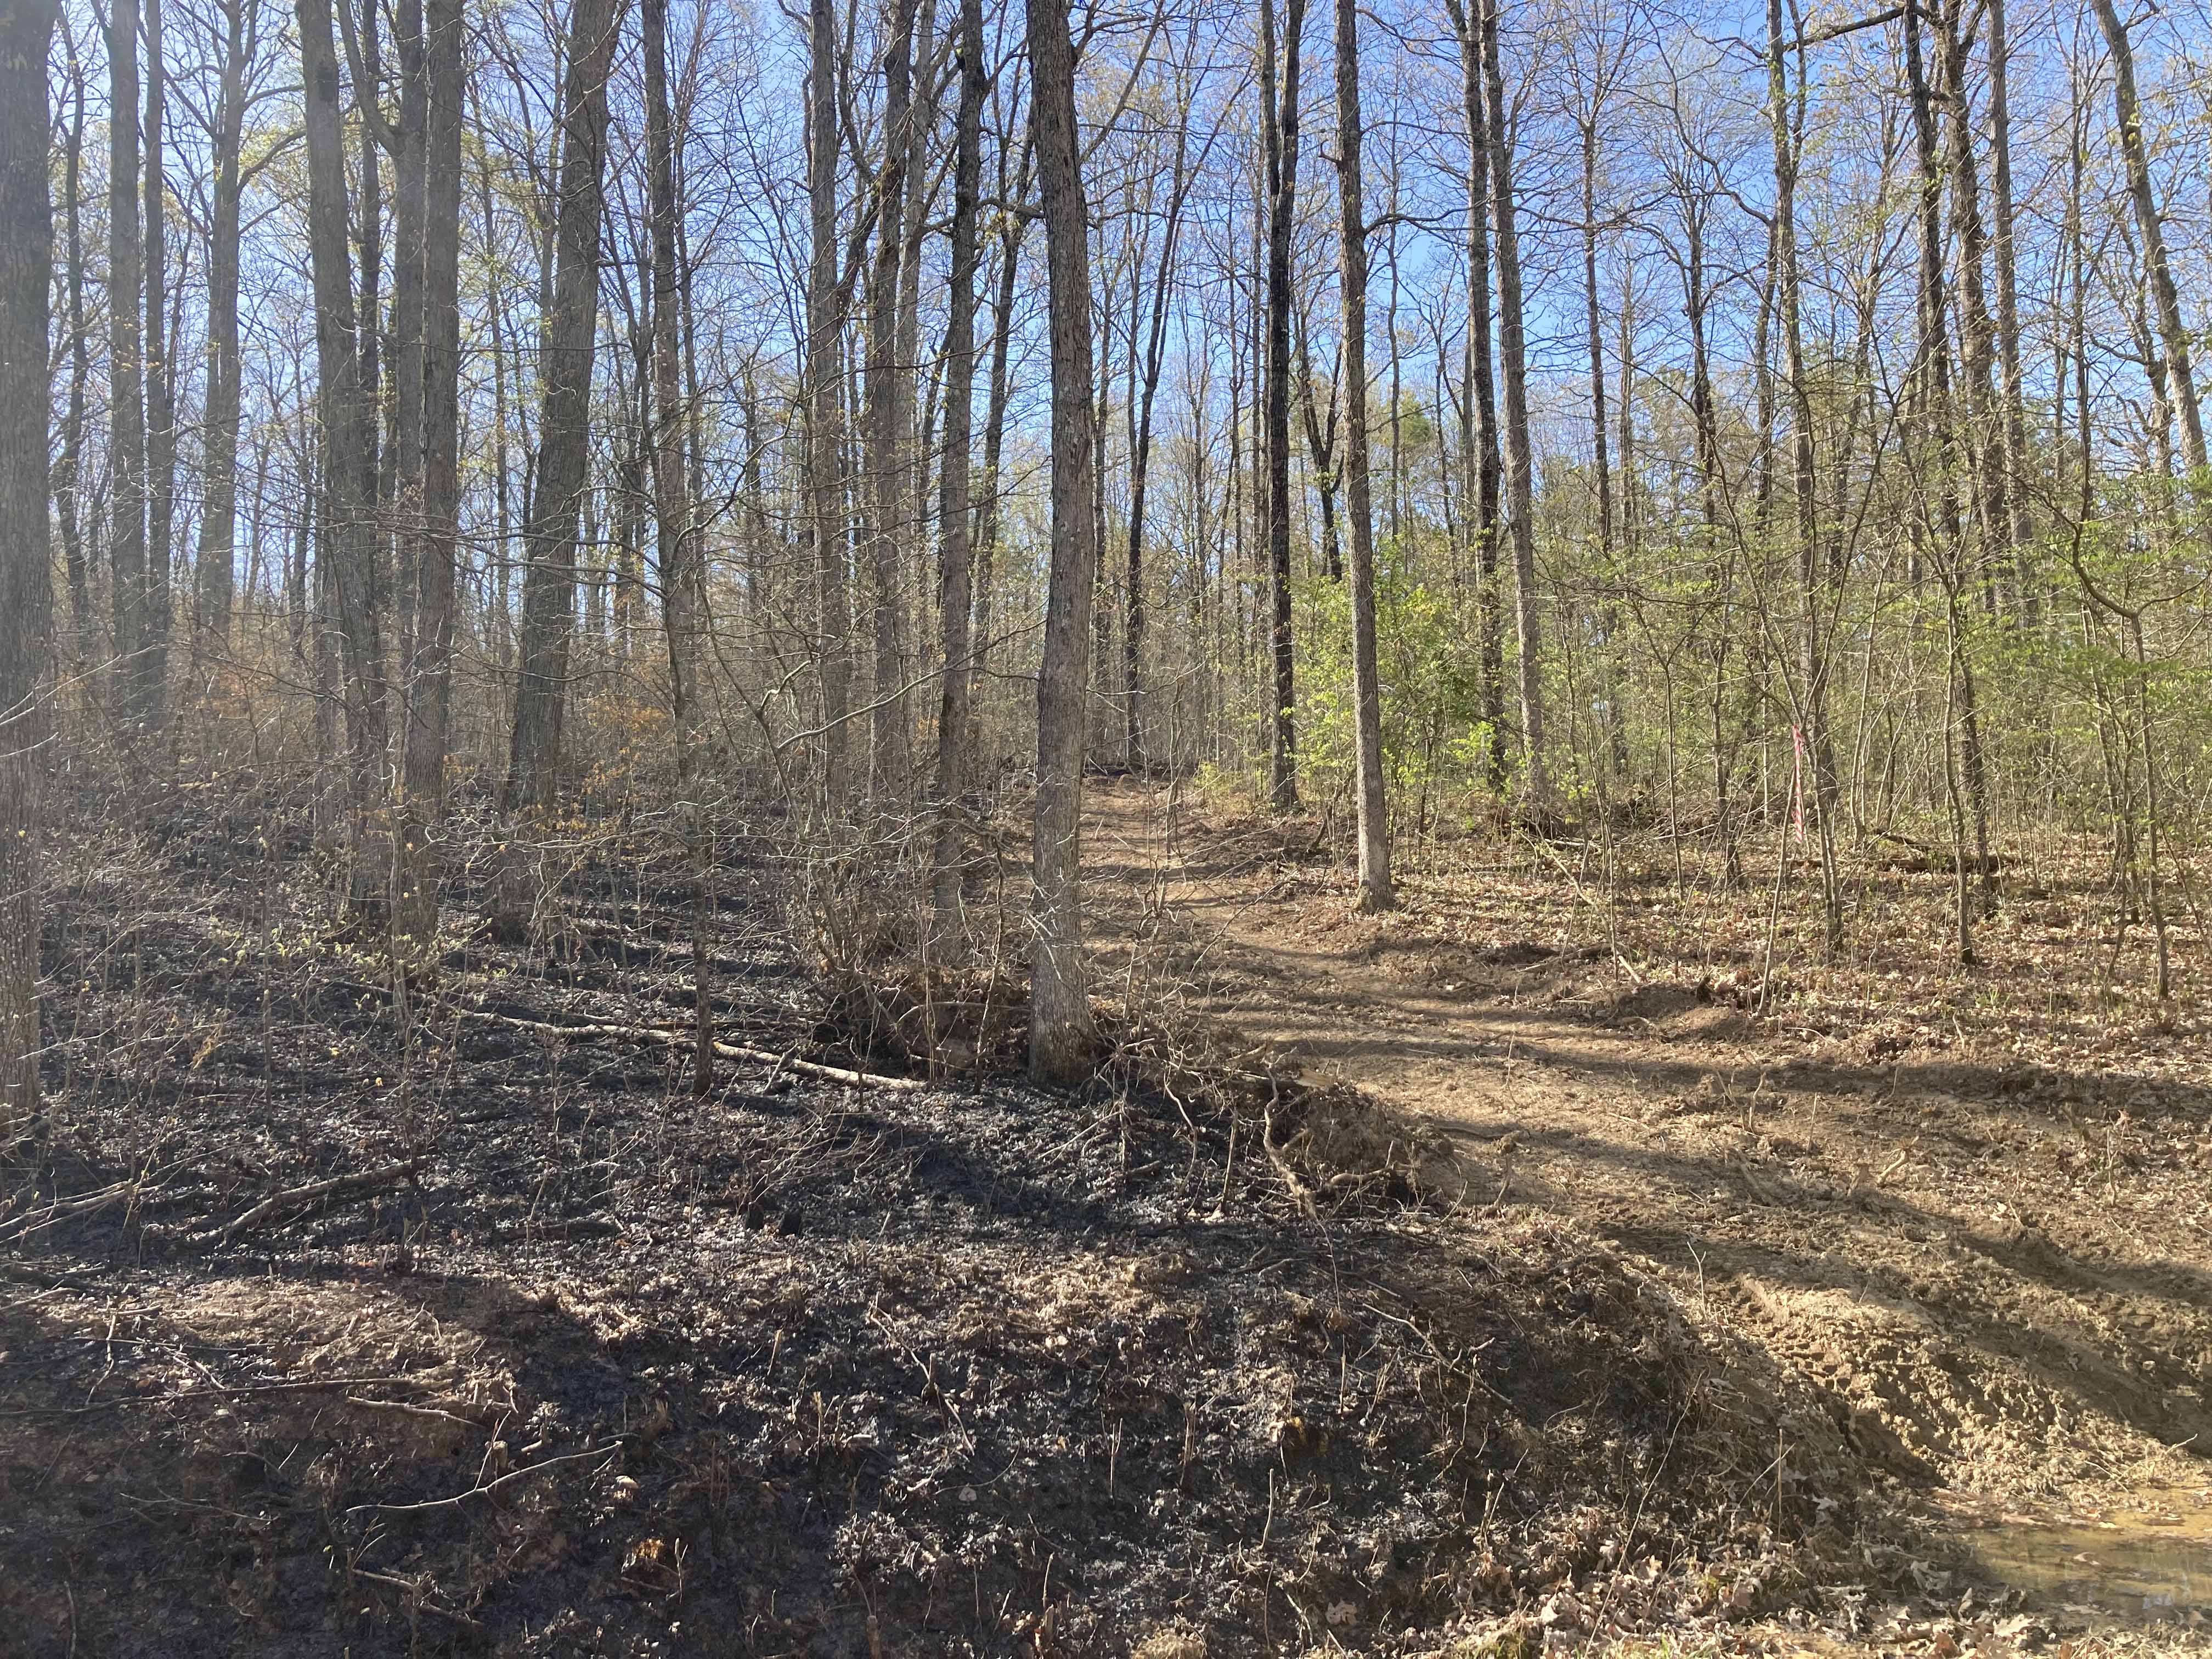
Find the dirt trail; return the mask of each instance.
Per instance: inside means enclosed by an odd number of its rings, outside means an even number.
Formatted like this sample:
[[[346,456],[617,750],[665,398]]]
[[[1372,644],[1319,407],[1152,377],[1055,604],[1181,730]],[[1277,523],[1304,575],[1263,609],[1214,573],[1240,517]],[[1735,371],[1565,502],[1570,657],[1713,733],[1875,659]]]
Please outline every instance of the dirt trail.
[[[1966,1532],[1991,1528],[1990,1563],[2051,1560],[2048,1572],[1999,1568],[2049,1597],[2212,1611],[2212,1151],[2203,1093],[2106,1073],[2024,1077],[2002,1056],[1907,1051],[1884,1060],[1773,1029],[1689,986],[1638,981],[1607,952],[1504,938],[1477,949],[1439,945],[1402,920],[1353,916],[1343,872],[1303,855],[1296,827],[1212,821],[1159,790],[1120,783],[1094,789],[1086,864],[1098,872],[1092,896],[1121,954],[1196,971],[1205,1007],[1322,1077],[1341,1077],[1449,1134],[1461,1153],[1471,1204],[1531,1205],[1566,1214],[1667,1277],[1697,1317],[1756,1343],[1817,1390],[1853,1442]],[[2080,1546],[2084,1524],[2132,1563],[2150,1545],[2147,1584]]]

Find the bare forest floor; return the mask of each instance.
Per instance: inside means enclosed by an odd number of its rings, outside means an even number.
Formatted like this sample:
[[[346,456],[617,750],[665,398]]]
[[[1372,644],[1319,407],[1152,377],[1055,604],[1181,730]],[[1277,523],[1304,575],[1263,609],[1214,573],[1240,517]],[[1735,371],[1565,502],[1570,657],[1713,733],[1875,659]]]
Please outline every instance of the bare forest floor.
[[[2199,998],[2208,965],[2198,932],[2174,931],[2179,998],[2162,1010],[2149,992],[2148,927],[2117,942],[2096,868],[2068,880],[2058,854],[2009,882],[1971,971],[1948,958],[1949,873],[1882,870],[1852,893],[1858,940],[1830,965],[1809,945],[1808,895],[1785,900],[1767,1010],[1758,1012],[1773,892],[1676,891],[1667,864],[1606,884],[1571,854],[1479,837],[1430,849],[1390,915],[1353,915],[1350,875],[1310,820],[1253,818],[1165,790],[1125,785],[1096,792],[1090,866],[1108,873],[1093,896],[1118,917],[1123,975],[1168,985],[1321,1082],[1342,1079],[1453,1146],[1469,1226],[1540,1220],[1575,1230],[1638,1279],[1662,1288],[1705,1349],[1751,1354],[1748,1373],[1784,1410],[1772,1456],[1825,1505],[1831,1457],[1948,1553],[1911,1573],[1960,1605],[1939,1628],[1900,1607],[1863,1635],[1880,1652],[2008,1651],[2049,1641],[2197,1651],[2212,1591],[2212,1051]]]
[[[1808,991],[1754,1021],[1728,981],[1612,924],[1595,951],[1571,881],[1506,888],[1473,868],[1413,884],[1403,914],[1355,921],[1309,826],[1202,821],[1158,789],[1102,786],[1090,836],[1110,1057],[1088,1091],[1048,1095],[1017,1081],[1018,982],[979,973],[826,976],[816,952],[859,931],[896,939],[900,875],[789,857],[775,820],[729,828],[704,948],[728,1054],[701,1094],[677,1043],[692,983],[689,884],[651,815],[564,826],[547,859],[538,936],[503,945],[477,925],[494,838],[460,814],[441,952],[395,996],[391,962],[339,927],[306,804],[248,779],[116,802],[76,779],[50,870],[47,1109],[0,1158],[0,1654],[1238,1655],[2179,1652],[2192,1643],[2185,1589],[2154,1623],[2086,1563],[2106,1522],[2156,1589],[2202,1554],[2205,1464],[2171,1447],[2204,1430],[2212,1304],[2202,1042],[2002,1055],[1919,1005],[1808,1024]],[[2030,1540],[2013,1581],[1968,1544]]]

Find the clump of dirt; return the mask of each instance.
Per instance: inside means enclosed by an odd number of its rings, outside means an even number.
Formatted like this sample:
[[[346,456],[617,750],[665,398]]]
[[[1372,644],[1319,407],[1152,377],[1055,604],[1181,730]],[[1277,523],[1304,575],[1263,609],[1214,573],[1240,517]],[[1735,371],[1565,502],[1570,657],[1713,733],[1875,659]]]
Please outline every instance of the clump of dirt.
[[[910,1087],[738,1060],[695,1094],[670,1020],[690,969],[682,874],[614,836],[562,889],[560,951],[459,939],[400,1012],[361,953],[323,940],[304,836],[275,836],[258,872],[192,852],[227,820],[214,805],[173,811],[163,840],[73,844],[80,877],[58,916],[52,1108],[8,1175],[0,1341],[0,1626],[33,1650],[290,1656],[380,1651],[813,1652],[1267,1653],[1322,1644],[1388,1649],[1407,1631],[1517,1608],[1559,1629],[1632,1632],[1816,1600],[1883,1534],[1875,1475],[1753,1348],[1707,1341],[1661,1279],[1579,1224],[1516,1208],[1468,1212],[1420,1135],[1352,1091],[1127,1041],[1092,1091],[1056,1096],[988,1077]],[[708,954],[725,1033],[786,1055],[824,1018],[823,995],[781,944],[761,870],[725,881]]]

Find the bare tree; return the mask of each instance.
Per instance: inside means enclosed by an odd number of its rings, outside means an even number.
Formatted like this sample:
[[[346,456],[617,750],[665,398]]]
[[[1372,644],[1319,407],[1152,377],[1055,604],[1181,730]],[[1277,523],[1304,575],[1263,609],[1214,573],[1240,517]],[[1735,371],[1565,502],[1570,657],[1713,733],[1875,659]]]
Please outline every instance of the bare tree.
[[[146,412],[147,520],[144,620],[147,627],[138,715],[149,727],[158,727],[164,715],[167,645],[172,617],[171,574],[178,465],[176,374],[168,329],[170,296],[167,256],[167,88],[162,0],[144,0],[145,74],[143,199],[144,275],[143,366]]]
[[[811,249],[805,314],[805,380],[806,416],[805,465],[809,529],[813,540],[816,582],[815,659],[819,687],[824,799],[833,815],[842,808],[848,793],[847,723],[850,715],[849,586],[842,456],[844,446],[842,391],[843,307],[838,270],[837,177],[839,158],[838,32],[834,0],[810,0],[807,174],[810,204]]]
[[[113,702],[118,716],[135,722],[149,708],[147,652],[154,630],[145,538],[145,416],[143,324],[143,279],[140,211],[138,6],[136,0],[111,0],[107,35],[110,76],[108,202],[110,562],[115,658]]]
[[[404,527],[413,540],[414,626],[409,674],[402,799],[405,849],[399,928],[420,940],[434,935],[441,862],[437,848],[449,744],[459,532],[460,173],[465,26],[460,0],[428,0],[425,8],[421,336],[419,506],[414,522]]]
[[[943,657],[935,790],[939,817],[934,850],[932,899],[933,947],[939,954],[957,948],[966,838],[962,829],[969,773],[972,586],[970,452],[975,351],[975,340],[982,107],[988,91],[981,0],[961,0],[957,53],[959,87],[956,127],[945,374],[944,450],[939,512],[943,564],[940,607]]]
[[[544,332],[539,454],[526,543],[530,561],[524,581],[522,638],[504,806],[550,813],[556,803],[574,623],[579,518],[586,489],[591,387],[598,316],[599,240],[603,212],[608,83],[619,30],[622,0],[576,0],[570,19],[566,82],[563,95],[553,301]]]
[[[1381,690],[1377,649],[1365,348],[1368,274],[1364,198],[1357,0],[1336,0],[1336,75],[1341,261],[1342,352],[1341,390],[1346,414],[1344,483],[1350,543],[1350,596],[1353,650],[1355,762],[1358,828],[1358,909],[1376,912],[1394,907],[1381,727]]]
[[[883,148],[875,180],[876,247],[869,276],[864,378],[864,471],[869,501],[867,544],[874,659],[870,718],[872,798],[884,806],[904,798],[911,784],[911,714],[906,690],[901,572],[908,508],[903,462],[909,438],[913,366],[897,360],[897,307],[907,174],[913,152],[908,132],[916,0],[891,0],[884,22]]]
[[[1262,380],[1264,413],[1262,441],[1267,469],[1264,518],[1272,608],[1270,640],[1274,686],[1270,755],[1270,800],[1277,811],[1297,808],[1294,644],[1291,586],[1290,342],[1291,306],[1291,246],[1295,222],[1299,126],[1298,88],[1304,0],[1286,0],[1280,52],[1280,88],[1278,91],[1274,0],[1261,0],[1261,117],[1267,205],[1266,353]]]
[[[1468,167],[1466,226],[1468,328],[1466,348],[1468,391],[1463,408],[1462,454],[1467,477],[1465,490],[1477,570],[1482,710],[1488,728],[1487,779],[1493,792],[1504,789],[1506,776],[1501,607],[1498,580],[1499,520],[1503,472],[1492,357],[1492,269],[1490,234],[1492,150],[1481,30],[1481,9],[1488,0],[1476,0],[1477,15],[1471,18],[1462,0],[1445,0],[1461,52],[1464,112],[1468,125]]]
[[[1540,814],[1549,800],[1549,785],[1546,771],[1541,638],[1535,588],[1533,466],[1527,396],[1527,356],[1511,143],[1499,49],[1498,0],[1477,0],[1482,8],[1480,37],[1486,87],[1492,210],[1496,242],[1500,353],[1505,390],[1504,431],[1506,477],[1515,575],[1518,687],[1522,730],[1524,798]]]
[[[46,65],[57,7],[53,0],[0,0],[0,1127],[13,1128],[29,1119],[39,1105],[40,1015],[37,984],[41,928],[37,887],[47,675],[53,650],[48,508],[47,359],[52,233],[49,194]]]
[[[2128,32],[2112,0],[2091,0],[2112,62],[2115,114],[2135,221],[2141,244],[2145,281],[2151,295],[2172,398],[2179,411],[2185,459],[2192,476],[2203,473],[2208,465],[2206,439],[2194,380],[2189,331],[2183,318],[2152,179]]]
[[[347,799],[351,817],[352,866],[349,889],[356,914],[368,919],[381,908],[388,884],[388,714],[375,554],[374,408],[356,345],[356,314],[347,234],[348,206],[338,70],[329,0],[298,0],[308,167],[310,258],[314,291],[324,464],[324,531],[318,555],[332,603],[335,642],[342,657],[348,738]]]
[[[1027,31],[1031,79],[1031,119],[1046,227],[1051,374],[1051,553],[1038,693],[1038,750],[1033,825],[1032,972],[1030,1022],[1030,1072],[1040,1084],[1066,1085],[1086,1074],[1095,1034],[1083,948],[1079,834],[1091,610],[1098,550],[1093,503],[1093,350],[1087,220],[1075,114],[1073,52],[1065,8],[1054,0],[1027,0]]]

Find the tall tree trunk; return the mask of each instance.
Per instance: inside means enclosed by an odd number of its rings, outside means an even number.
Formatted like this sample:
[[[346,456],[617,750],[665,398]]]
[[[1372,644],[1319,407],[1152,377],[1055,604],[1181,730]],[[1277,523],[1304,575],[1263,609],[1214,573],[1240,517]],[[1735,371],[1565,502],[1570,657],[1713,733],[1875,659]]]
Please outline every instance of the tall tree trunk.
[[[886,811],[906,797],[912,782],[910,699],[903,688],[905,659],[902,579],[909,538],[904,460],[911,441],[912,367],[897,357],[898,296],[907,175],[910,157],[911,63],[917,0],[890,0],[883,58],[884,82],[884,149],[878,172],[877,242],[869,279],[864,382],[865,473],[869,498],[868,547],[875,661],[871,701],[872,799]]]
[[[2028,500],[2027,458],[2023,374],[2020,347],[2008,92],[2009,55],[2003,0],[1988,0],[1989,36],[1988,59],[1990,141],[1998,339],[2003,382],[2003,462],[2006,472],[2006,497],[2011,510],[2009,533],[2024,615],[2032,627],[2039,617],[2039,599],[2028,561],[2034,526]]]
[[[1541,644],[1535,587],[1532,458],[1526,389],[1526,355],[1522,282],[1512,175],[1512,151],[1499,50],[1498,7],[1502,0],[1480,0],[1484,13],[1480,29],[1486,87],[1493,216],[1496,233],[1500,347],[1505,386],[1505,454],[1515,574],[1518,684],[1524,755],[1523,796],[1540,817],[1549,805],[1549,784],[1546,773]]]
[[[1144,541],[1156,396],[1164,366],[1168,318],[1168,299],[1174,279],[1180,230],[1189,184],[1188,152],[1189,127],[1187,107],[1178,119],[1168,210],[1142,352],[1132,343],[1133,367],[1141,362],[1141,383],[1135,403],[1135,428],[1130,461],[1131,481],[1123,635],[1124,734],[1125,763],[1132,772],[1141,772],[1146,765],[1141,705],[1142,653],[1147,624],[1144,586]]]
[[[1296,343],[1298,392],[1314,480],[1321,501],[1323,569],[1332,583],[1344,579],[1336,508],[1338,475],[1335,455],[1338,410],[1337,391],[1341,376],[1341,357],[1334,368],[1327,424],[1320,416],[1308,335],[1302,310],[1293,313],[1297,324]]]
[[[152,634],[145,532],[145,416],[143,321],[143,279],[140,209],[138,0],[111,0],[107,42],[111,82],[109,120],[108,225],[110,561],[114,641],[113,703],[116,716],[129,726],[143,721],[149,709],[147,651]]]
[[[838,35],[835,0],[810,0],[807,174],[810,202],[811,246],[806,306],[805,465],[808,521],[813,544],[816,596],[816,670],[819,685],[824,800],[832,817],[842,811],[849,793],[848,724],[850,715],[850,615],[848,528],[842,487],[842,307],[839,289],[836,184],[840,141],[837,100]]]
[[[1945,592],[1947,688],[1944,743],[1948,786],[1953,793],[1954,843],[1962,899],[1957,913],[1957,951],[1962,962],[1973,962],[1971,911],[1964,901],[1968,811],[1972,814],[1976,842],[1986,869],[1987,815],[1975,684],[1966,648],[1960,591],[1965,580],[1964,533],[1956,493],[1956,434],[1949,374],[1943,285],[1942,185],[1936,124],[1920,42],[1923,8],[1917,0],[1906,0],[1904,29],[1908,97],[1911,108],[1920,178],[1919,259],[1919,335],[1911,380],[1921,422],[1936,439],[1936,535],[1938,571]],[[1954,727],[1963,735],[1954,756]],[[1964,793],[1959,793],[1962,762]]]
[[[414,540],[415,632],[410,660],[403,797],[408,852],[401,926],[410,937],[425,940],[434,935],[441,863],[437,848],[451,722],[451,661],[454,629],[459,526],[459,225],[465,22],[461,0],[427,0],[424,42],[423,222],[420,340],[420,494],[416,521],[406,529]]]
[[[144,339],[148,498],[146,556],[147,627],[142,715],[149,727],[158,727],[164,718],[168,639],[172,617],[172,567],[178,452],[175,405],[176,376],[170,341],[166,192],[166,67],[164,59],[162,0],[145,0],[144,221],[145,251]]]
[[[1009,206],[1001,215],[999,280],[994,313],[994,332],[983,446],[983,475],[977,508],[974,562],[974,681],[979,693],[987,677],[993,645],[994,575],[1001,513],[1003,443],[1010,396],[1010,352],[1020,269],[1020,249],[1029,216]],[[1026,200],[1034,159],[1033,141],[1026,137],[1009,192],[1002,142],[999,179],[1001,197],[1011,204]]]
[[[225,40],[219,75],[210,213],[207,313],[207,381],[203,441],[203,489],[195,586],[195,631],[227,646],[233,608],[236,548],[236,471],[240,404],[239,295],[240,240],[240,155],[249,42],[258,32],[247,27],[256,0],[224,0]]]
[[[400,66],[399,122],[390,137],[395,171],[393,192],[395,253],[391,312],[393,580],[400,660],[411,666],[416,654],[418,568],[423,552],[423,381],[428,101],[423,0],[397,0],[395,42]]]
[[[988,91],[981,0],[961,0],[957,50],[959,88],[956,126],[946,351],[943,459],[939,510],[943,565],[939,617],[943,650],[935,787],[939,817],[934,849],[932,892],[933,949],[940,957],[960,954],[961,886],[966,842],[963,828],[969,768],[971,558],[971,489],[969,465],[975,349],[975,340],[982,106]]]
[[[1937,7],[1937,35],[1953,207],[1952,227],[1956,241],[1962,365],[1966,373],[1968,413],[1967,450],[1979,544],[1973,570],[1986,600],[2000,580],[2009,584],[2011,513],[2006,493],[2002,422],[1995,386],[1996,331],[1986,295],[1987,237],[1981,214],[1978,169],[1966,77],[1967,42],[1961,36],[1957,3]]]
[[[659,567],[670,671],[679,801],[692,898],[693,1090],[702,1094],[713,1087],[715,1055],[708,963],[710,826],[700,790],[698,757],[704,712],[700,677],[706,621],[704,555],[683,453],[678,227],[679,215],[668,86],[665,0],[642,0],[641,14],[647,98],[647,149],[651,274],[651,354],[650,444]]]
[[[1498,578],[1500,501],[1503,473],[1492,357],[1492,269],[1490,234],[1492,151],[1480,12],[1471,18],[1462,0],[1445,0],[1460,48],[1469,152],[1467,229],[1468,429],[1463,444],[1477,575],[1482,713],[1488,732],[1488,784],[1493,793],[1503,792],[1507,779],[1501,611]],[[1478,9],[1490,0],[1476,0]]]
[[[550,813],[555,806],[574,615],[579,516],[586,489],[591,388],[597,327],[599,245],[607,120],[607,88],[619,30],[621,0],[576,0],[571,15],[563,102],[553,303],[544,333],[543,404],[539,424],[539,460],[526,542],[530,561],[524,581],[522,641],[504,808]]]
[[[85,122],[85,79],[72,47],[70,53],[70,116],[64,150],[65,250],[70,380],[60,452],[52,472],[56,515],[63,541],[72,629],[81,651],[90,647],[91,604],[86,546],[88,526],[81,520],[82,465],[90,350],[84,300],[85,277],[81,209],[82,164]]]
[[[351,900],[357,918],[374,921],[388,888],[388,817],[385,776],[388,744],[388,714],[374,545],[374,412],[359,358],[354,290],[348,248],[344,137],[330,0],[298,0],[308,167],[310,255],[314,293],[324,452],[325,534],[317,555],[326,574],[337,646],[342,656],[349,749],[346,794],[351,817]]]
[[[1838,790],[1827,720],[1826,605],[1820,550],[1812,406],[1803,352],[1795,202],[1799,150],[1791,128],[1782,0],[1768,0],[1768,86],[1775,186],[1772,268],[1784,339],[1784,365],[1792,426],[1792,476],[1798,548],[1802,744],[1808,757],[1809,788],[1820,848],[1826,940],[1831,951],[1841,945],[1841,891],[1835,859],[1833,812]]]
[[[1346,414],[1345,492],[1350,543],[1349,574],[1353,651],[1358,910],[1374,912],[1394,907],[1381,727],[1381,693],[1377,651],[1365,345],[1368,272],[1364,203],[1357,0],[1335,0],[1336,72],[1341,259],[1342,353],[1341,387]]]
[[[2180,415],[2185,458],[2192,475],[2202,474],[2207,467],[2207,448],[2200,407],[2194,382],[2189,332],[2183,319],[2150,173],[2129,36],[2112,0],[2090,0],[2112,58],[2115,111],[2133,211],[2142,244],[2145,276],[2152,295],[2172,397]]]
[[[1052,536],[1038,696],[1038,748],[1033,829],[1032,963],[1029,1055],[1030,1076],[1042,1085],[1072,1085],[1088,1072],[1095,1035],[1083,951],[1079,830],[1091,611],[1098,550],[1092,501],[1093,346],[1087,222],[1075,112],[1073,53],[1066,8],[1056,0],[1027,0],[1027,37],[1032,81],[1031,118],[1046,227],[1052,396],[1050,429]]]
[[[0,1130],[27,1123],[40,1104],[40,1018],[36,986],[41,931],[37,884],[47,680],[53,645],[50,582],[47,349],[52,258],[46,77],[49,44],[58,10],[54,0],[0,0]]]
[[[1295,672],[1291,580],[1290,386],[1291,246],[1295,225],[1298,141],[1298,88],[1304,0],[1285,0],[1279,95],[1273,0],[1261,0],[1262,137],[1267,203],[1266,351],[1262,379],[1267,476],[1265,519],[1272,614],[1270,635],[1273,681],[1270,757],[1270,802],[1278,811],[1293,811],[1298,804],[1296,772]]]

